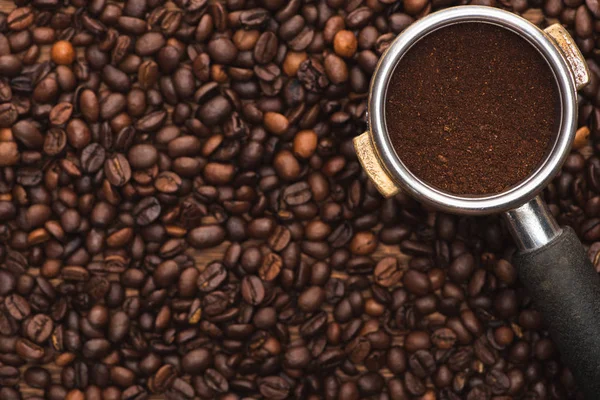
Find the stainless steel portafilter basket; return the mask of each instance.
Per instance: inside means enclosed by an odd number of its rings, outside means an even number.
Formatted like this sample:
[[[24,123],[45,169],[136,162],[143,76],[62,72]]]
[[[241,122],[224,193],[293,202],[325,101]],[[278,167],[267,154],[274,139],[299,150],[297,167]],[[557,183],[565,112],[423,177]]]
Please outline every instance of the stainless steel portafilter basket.
[[[577,113],[577,90],[589,83],[589,71],[584,59],[571,36],[561,25],[556,24],[542,30],[519,16],[499,9],[477,6],[461,6],[433,13],[412,25],[396,38],[381,58],[371,82],[368,110],[369,130],[353,140],[360,163],[383,196],[389,197],[402,190],[420,201],[445,212],[468,215],[480,215],[502,213],[519,249],[514,261],[518,268],[520,277],[544,318],[564,360],[568,363],[581,389],[589,399],[600,399],[600,279],[587,257],[584,249],[571,228],[561,228],[549,212],[539,193],[557,174],[569,153],[576,129]],[[468,22],[487,23],[507,29],[519,35],[536,48],[546,61],[555,78],[560,98],[560,117],[554,141],[543,162],[523,181],[501,193],[477,196],[462,196],[445,192],[418,178],[404,165],[392,146],[386,127],[385,110],[387,89],[398,62],[419,39],[434,31],[450,25]]]

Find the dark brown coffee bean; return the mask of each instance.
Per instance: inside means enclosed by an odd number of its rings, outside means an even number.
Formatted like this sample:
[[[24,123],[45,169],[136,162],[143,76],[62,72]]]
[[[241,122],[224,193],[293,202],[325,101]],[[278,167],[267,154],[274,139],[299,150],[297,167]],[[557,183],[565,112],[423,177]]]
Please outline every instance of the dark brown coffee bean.
[[[0,296],[6,296],[14,290],[16,286],[16,280],[15,276],[11,273],[5,270],[0,270]]]
[[[43,314],[36,314],[31,318],[26,321],[24,325],[24,330],[25,334],[28,338],[36,343],[41,344],[45,342],[51,336],[54,326],[53,321],[47,316]]]
[[[258,270],[260,278],[265,281],[272,281],[278,276],[281,271],[282,266],[282,262],[281,257],[273,253],[269,253],[263,257],[262,263]]]
[[[106,157],[106,153],[103,147],[96,143],[92,143],[87,146],[82,150],[81,157],[81,165],[83,169],[87,172],[92,173],[96,172],[102,168],[105,162]]]
[[[433,332],[431,339],[433,345],[441,349],[448,349],[453,347],[456,342],[457,336],[452,329],[446,328],[440,328]]]
[[[8,166],[15,165],[19,161],[20,157],[20,153],[19,153],[17,144],[14,142],[0,142],[0,166]]]
[[[140,65],[138,69],[138,82],[142,89],[147,89],[153,86],[158,80],[159,75],[158,66],[156,62],[152,60],[147,60]]]
[[[15,55],[0,55],[0,76],[7,77],[15,77],[21,72],[22,68],[22,63],[20,59]]]
[[[26,383],[30,386],[35,388],[46,389],[50,385],[52,381],[50,373],[45,369],[41,367],[29,367],[25,372],[23,377]]]
[[[152,223],[160,216],[161,210],[161,206],[159,201],[154,197],[144,197],[133,209],[133,214],[136,224],[141,226],[145,226]]]
[[[312,286],[301,293],[298,299],[298,305],[301,310],[309,313],[318,310],[321,306],[325,299],[325,291],[320,287],[316,286]]]
[[[91,90],[87,89],[87,90],[82,91],[79,97],[79,108],[85,120],[92,123],[97,121],[99,117],[100,109],[99,102],[97,97],[95,93]]]
[[[268,240],[269,245],[273,251],[279,252],[283,250],[289,243],[291,239],[291,234],[289,230],[285,227],[281,226],[277,226],[273,232],[270,236]]]
[[[67,124],[66,131],[67,135],[67,139],[70,145],[77,149],[81,149],[87,145],[91,140],[91,132],[87,124],[83,120],[79,119],[73,119]]]
[[[209,292],[214,290],[220,286],[228,277],[227,271],[222,263],[218,262],[213,262],[206,267],[204,271],[201,272],[198,278],[197,283],[198,287],[201,292]]]
[[[386,257],[378,262],[375,268],[374,273],[374,279],[376,283],[384,287],[391,287],[396,285],[402,278],[404,272],[400,266],[398,260],[394,257]]]
[[[287,381],[280,377],[276,376],[269,376],[260,380],[258,387],[260,392],[264,397],[269,398],[275,400],[282,400],[287,399],[291,390],[290,386]]]
[[[122,93],[126,93],[130,88],[131,83],[128,77],[125,73],[118,69],[110,65],[106,65],[102,70],[102,76],[104,81],[111,90]]]
[[[405,339],[405,346],[406,350],[410,352],[414,352],[421,349],[429,349],[431,346],[430,337],[426,332],[420,331],[415,331],[410,333],[409,333]]]
[[[429,351],[423,350],[418,350],[409,357],[409,366],[412,372],[417,376],[421,378],[425,378],[429,376],[435,372],[436,368],[436,364],[435,360],[433,356]]]
[[[197,113],[198,118],[205,124],[208,126],[216,125],[222,122],[226,117],[230,115],[232,109],[230,104],[225,97],[221,96],[216,96],[202,105],[198,110]]]
[[[346,17],[346,24],[348,28],[354,29],[359,28],[363,26],[371,19],[373,15],[373,11],[366,7],[360,7],[349,13]]]
[[[97,338],[99,339],[92,339],[87,341],[83,346],[82,352],[85,357],[92,359],[99,359],[107,355],[111,348],[110,342],[105,339]]]
[[[216,225],[209,225],[196,228],[190,231],[187,236],[187,240],[190,245],[195,248],[206,248],[213,247],[223,242],[225,238],[226,233],[224,229],[220,226]]]
[[[61,126],[67,123],[71,116],[73,111],[73,106],[71,103],[63,102],[53,107],[50,112],[49,119],[51,124],[57,126]]]
[[[25,120],[21,120],[15,124],[12,128],[13,133],[16,139],[28,148],[31,149],[42,149],[45,140],[43,136],[40,132],[37,126],[33,123],[29,121]],[[0,58],[0,66],[2,62]]]
[[[334,54],[329,54],[324,61],[324,66],[325,72],[330,81],[335,84],[342,84],[348,80],[349,74],[345,61],[340,57]]]
[[[405,375],[405,384],[407,391],[411,394],[415,396],[420,396],[424,394],[426,390],[424,383],[415,375],[408,371]]]
[[[173,82],[174,88],[176,92],[180,99],[185,99],[190,98],[194,95],[195,83],[194,76],[191,69],[185,68],[179,68],[174,74],[173,78]]]
[[[155,54],[159,49],[165,45],[166,41],[164,37],[161,33],[157,32],[149,32],[136,39],[135,47],[135,52],[140,56],[149,56]]]
[[[485,381],[489,386],[493,394],[498,395],[505,394],[509,390],[511,386],[510,379],[506,374],[501,371],[496,369],[492,369],[486,376]]]
[[[203,348],[199,348],[191,351],[185,354],[182,359],[182,367],[185,372],[194,375],[198,375],[202,373],[212,364],[213,358],[211,352],[208,350]]]
[[[119,311],[112,315],[109,323],[108,334],[108,339],[114,343],[118,343],[124,339],[129,332],[130,323],[130,319],[126,313],[122,311]]]
[[[106,176],[110,183],[116,186],[122,186],[126,184],[131,178],[131,169],[128,161],[126,157],[122,154],[116,154],[108,158],[107,158],[104,164],[104,172]]]
[[[159,174],[155,181],[154,185],[156,189],[163,193],[176,193],[181,187],[183,182],[181,178],[176,174],[172,172],[167,171]]]
[[[16,31],[20,31],[28,28],[34,21],[35,16],[31,8],[27,7],[21,7],[13,10],[7,17],[6,22],[11,30]]]
[[[260,304],[264,300],[266,292],[263,284],[261,280],[256,276],[252,275],[248,275],[243,278],[241,286],[241,293],[245,301],[252,305],[256,305]]]
[[[169,364],[165,364],[151,377],[148,383],[148,387],[152,393],[162,393],[168,390],[174,382],[176,378],[177,374],[174,366]]]
[[[216,370],[211,368],[210,368],[205,371],[204,375],[204,379],[208,387],[217,393],[226,393],[229,389],[229,385],[225,377]]]
[[[475,261],[472,255],[467,253],[456,258],[452,263],[449,268],[448,272],[448,276],[456,282],[461,283],[467,281],[470,277],[474,270],[475,266]]]
[[[153,132],[157,130],[162,127],[166,119],[167,115],[166,111],[156,111],[150,113],[139,119],[136,123],[135,128],[140,131]]]
[[[31,308],[30,305],[25,298],[17,294],[12,294],[4,299],[4,305],[8,314],[16,320],[20,321],[28,317],[31,312]]]
[[[240,22],[245,29],[259,28],[267,22],[270,18],[269,13],[267,10],[260,8],[254,8],[256,9],[245,10],[240,13]]]
[[[6,390],[11,386],[14,386],[18,384],[20,380],[20,373],[18,369],[14,367],[6,365],[0,366],[0,382],[3,386],[0,393],[7,396],[11,399],[19,399],[20,397],[19,393],[16,390],[11,392]]]
[[[140,144],[131,147],[128,153],[128,159],[130,164],[133,168],[140,169],[148,168],[154,165],[158,158],[158,153],[155,147],[151,145],[147,144]]]
[[[207,47],[208,54],[210,55],[212,60],[217,63],[226,65],[232,63],[238,55],[238,51],[237,49],[231,40],[225,37],[221,37],[210,41]]]
[[[259,38],[254,48],[254,58],[257,63],[262,64],[266,64],[272,61],[275,56],[277,52],[278,45],[278,41],[276,35],[271,32],[264,32]]]
[[[43,348],[30,341],[26,339],[21,338],[16,341],[15,350],[18,355],[24,359],[32,361],[36,361],[40,360],[44,357],[45,353]]]
[[[356,364],[360,364],[364,362],[371,350],[371,344],[369,340],[365,337],[359,336],[350,341],[346,347],[345,351],[348,355],[349,360]]]
[[[305,182],[301,182],[290,185],[283,192],[283,200],[290,206],[295,206],[307,203],[309,201],[312,199],[312,193],[309,184]]]
[[[13,125],[16,121],[18,117],[18,112],[16,108],[13,104],[7,103],[3,103],[5,104],[0,104],[0,128],[7,128]]]

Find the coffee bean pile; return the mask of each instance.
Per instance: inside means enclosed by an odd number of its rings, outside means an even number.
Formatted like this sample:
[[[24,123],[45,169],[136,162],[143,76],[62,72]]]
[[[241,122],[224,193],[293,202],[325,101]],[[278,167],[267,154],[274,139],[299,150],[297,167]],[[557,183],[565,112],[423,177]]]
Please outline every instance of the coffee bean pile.
[[[125,0],[16,0],[0,18],[0,399],[64,399],[359,399],[488,400],[577,398],[573,377],[562,362],[510,261],[515,248],[500,218],[462,218],[433,212],[402,194],[383,200],[359,166],[350,140],[365,129],[368,84],[379,57],[396,35],[419,18],[441,8],[465,3],[451,0],[225,0]],[[594,264],[600,266],[600,71],[596,33],[600,28],[599,0],[476,0],[518,13],[541,27],[560,20],[573,32],[592,69],[592,82],[583,92],[576,144],[563,169],[544,194],[559,222],[573,226],[588,246]]]

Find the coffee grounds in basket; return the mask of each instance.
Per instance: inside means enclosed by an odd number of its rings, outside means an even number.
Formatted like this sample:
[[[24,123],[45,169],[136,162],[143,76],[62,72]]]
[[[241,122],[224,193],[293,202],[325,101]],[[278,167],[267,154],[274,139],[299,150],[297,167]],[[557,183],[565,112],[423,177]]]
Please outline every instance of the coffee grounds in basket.
[[[388,133],[399,158],[412,173],[425,182],[446,192],[463,195],[479,195],[500,193],[522,181],[538,167],[550,148],[558,125],[559,113],[558,91],[552,71],[539,52],[524,39],[512,32],[494,25],[482,23],[462,23],[440,29],[419,40],[398,63],[388,87],[385,115]]]

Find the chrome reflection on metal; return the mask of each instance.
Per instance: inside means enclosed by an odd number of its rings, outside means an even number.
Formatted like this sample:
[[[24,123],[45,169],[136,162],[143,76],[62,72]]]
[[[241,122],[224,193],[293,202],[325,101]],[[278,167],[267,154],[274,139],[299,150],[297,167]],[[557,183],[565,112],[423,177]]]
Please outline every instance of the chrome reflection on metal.
[[[417,199],[443,211],[461,214],[480,215],[505,211],[515,208],[532,199],[548,184],[558,171],[568,154],[575,133],[577,109],[576,86],[568,64],[548,35],[524,19],[506,11],[482,6],[461,6],[431,14],[407,28],[390,46],[381,59],[372,80],[369,101],[369,124],[372,134],[374,146],[384,166],[394,181],[404,190]],[[554,74],[560,97],[560,124],[553,147],[543,162],[527,179],[506,191],[498,194],[473,197],[461,196],[445,193],[429,185],[412,174],[403,164],[392,146],[386,127],[385,115],[386,93],[389,81],[400,58],[423,36],[443,27],[463,22],[477,22],[490,23],[508,29],[521,36],[537,49],[547,62]]]
[[[535,198],[519,207],[515,209],[508,211],[503,214],[510,232],[520,250],[524,251],[536,249],[545,245],[560,234],[562,230],[548,209],[544,201],[538,195]]]

